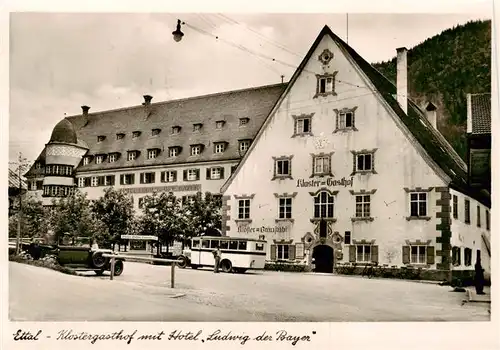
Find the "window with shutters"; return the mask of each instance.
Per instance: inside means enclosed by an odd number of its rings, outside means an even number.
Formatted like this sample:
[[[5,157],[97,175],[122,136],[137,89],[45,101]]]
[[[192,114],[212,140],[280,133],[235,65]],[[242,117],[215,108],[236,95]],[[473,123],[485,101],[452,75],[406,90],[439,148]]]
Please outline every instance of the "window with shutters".
[[[153,172],[147,172],[145,173],[141,173],[140,176],[140,183],[143,184],[150,184],[155,182],[155,173]]]
[[[104,186],[114,186],[115,184],[115,175],[109,175],[104,177]]]
[[[411,242],[407,241],[408,245],[403,246],[403,252],[402,256],[403,264],[410,265],[431,265],[435,263],[435,250],[434,246],[429,245],[430,240],[426,243],[421,243],[417,239],[417,242]]]
[[[335,72],[331,74],[326,73],[328,74],[319,75],[321,74],[316,74],[317,81],[316,88],[316,94],[312,98],[316,98],[320,96],[337,95],[335,91],[335,77],[338,72]]]
[[[249,199],[239,199],[238,202],[238,219],[249,219],[250,217],[250,204],[251,200]]]
[[[411,246],[411,260],[410,260],[412,264],[424,264],[426,263],[427,251],[427,247],[425,246]]]
[[[294,131],[292,137],[299,136],[312,135],[312,117],[314,113],[310,114],[304,114],[297,116],[293,115],[294,121]]]
[[[489,210],[485,210],[486,226],[486,228],[489,232],[490,228],[490,214]]]
[[[479,205],[477,205],[477,227],[481,227],[481,209]]]
[[[186,169],[188,170],[184,170],[184,180],[187,181],[195,181],[199,180],[199,169]]]
[[[321,191],[315,195],[314,200],[314,218],[334,218],[334,196],[327,191]]]
[[[279,219],[290,219],[292,216],[292,198],[290,197],[286,197],[282,198],[278,198],[279,204]]]
[[[464,251],[464,265],[467,266],[471,266],[472,264],[472,249],[468,248],[465,248]]]
[[[453,200],[452,198],[453,206],[453,217],[454,219],[458,219],[458,197],[457,195],[453,195]]]
[[[165,183],[166,182],[176,182],[177,178],[177,171],[163,171],[165,172],[161,172],[161,182]]]
[[[454,246],[456,247],[452,247],[452,264],[455,266],[460,266],[461,264],[461,249],[462,248]]]
[[[371,262],[372,260],[372,246],[370,245],[356,245],[356,262]]]
[[[214,180],[223,179],[224,177],[224,168],[222,167],[214,167],[212,168],[208,168],[207,171],[207,179]]]
[[[78,187],[85,187],[85,178],[81,177],[79,177],[78,180]]]
[[[279,157],[273,157],[274,165],[274,175],[272,179],[272,180],[279,179],[284,179],[288,178],[292,179],[292,157],[294,156],[283,156]]]
[[[134,184],[135,180],[135,175],[133,174],[123,174],[121,175],[120,176],[120,184],[123,185],[130,185]]]
[[[470,224],[470,201],[469,199],[465,199],[464,201],[464,205],[465,221],[466,224]]]
[[[279,244],[276,246],[277,253],[276,251],[276,256],[278,260],[287,260],[290,258],[289,253],[290,249],[290,245],[286,244]]]

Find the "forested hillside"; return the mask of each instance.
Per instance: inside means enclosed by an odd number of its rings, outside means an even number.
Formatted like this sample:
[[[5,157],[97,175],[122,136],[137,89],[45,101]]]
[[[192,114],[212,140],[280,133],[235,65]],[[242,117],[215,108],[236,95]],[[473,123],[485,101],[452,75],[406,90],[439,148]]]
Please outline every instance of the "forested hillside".
[[[426,40],[408,51],[408,79],[410,96],[417,104],[421,105],[428,99],[438,106],[438,128],[464,159],[466,158],[466,122],[467,116],[466,93],[482,93],[491,91],[491,21],[474,21],[444,31],[440,34]],[[396,57],[390,61],[373,64],[382,74],[395,83],[396,79]]]

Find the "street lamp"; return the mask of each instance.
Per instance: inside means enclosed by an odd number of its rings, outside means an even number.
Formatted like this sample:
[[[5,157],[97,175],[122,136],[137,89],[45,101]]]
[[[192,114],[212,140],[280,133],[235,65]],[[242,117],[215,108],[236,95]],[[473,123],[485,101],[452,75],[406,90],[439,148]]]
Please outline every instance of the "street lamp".
[[[172,31],[173,38],[176,42],[180,42],[181,41],[184,34],[181,30],[181,20],[179,19],[178,18],[176,30],[173,33]]]

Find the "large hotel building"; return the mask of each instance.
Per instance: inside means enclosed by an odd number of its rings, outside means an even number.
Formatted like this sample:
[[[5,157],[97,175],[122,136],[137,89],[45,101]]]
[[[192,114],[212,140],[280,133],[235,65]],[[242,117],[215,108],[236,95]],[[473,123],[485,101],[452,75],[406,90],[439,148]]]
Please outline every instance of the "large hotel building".
[[[76,186],[87,192],[91,199],[99,197],[106,186],[124,188],[132,194],[136,207],[140,206],[141,198],[154,190],[167,191],[186,197],[198,191],[220,193],[223,197],[223,233],[230,236],[263,237],[268,241],[267,259],[271,262],[316,266],[316,271],[331,272],[340,262],[372,263],[423,268],[428,278],[447,279],[452,273],[472,275],[476,259],[480,256],[484,268],[489,272],[490,250],[490,192],[472,186],[468,180],[468,167],[437,129],[437,109],[431,102],[419,107],[408,98],[407,53],[406,48],[397,49],[397,85],[393,85],[349,46],[325,26],[288,83],[151,104],[151,96],[144,96],[144,104],[135,107],[92,113],[84,105],[81,115],[65,118],[54,129],[50,140],[27,175],[31,191],[37,191],[47,203],[54,197],[67,195]],[[479,101],[489,110],[489,98]]]

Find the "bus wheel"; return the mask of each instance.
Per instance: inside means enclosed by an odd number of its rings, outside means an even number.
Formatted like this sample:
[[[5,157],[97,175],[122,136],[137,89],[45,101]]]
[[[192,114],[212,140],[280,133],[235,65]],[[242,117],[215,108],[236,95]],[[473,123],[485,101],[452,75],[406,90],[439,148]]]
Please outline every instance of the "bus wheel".
[[[178,257],[177,262],[177,266],[182,269],[186,267],[188,262],[187,263],[187,258],[183,256],[179,256],[181,257]]]
[[[198,269],[198,265],[195,265],[191,264],[191,268],[194,269]]]
[[[226,259],[221,262],[221,268],[223,272],[227,273],[232,272],[232,265],[230,261]]]

